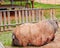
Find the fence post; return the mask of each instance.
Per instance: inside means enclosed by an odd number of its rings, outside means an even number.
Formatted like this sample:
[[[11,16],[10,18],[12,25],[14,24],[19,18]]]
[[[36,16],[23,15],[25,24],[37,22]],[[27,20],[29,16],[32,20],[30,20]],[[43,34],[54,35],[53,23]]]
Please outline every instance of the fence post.
[[[6,22],[7,24],[6,15],[6,11],[3,12],[4,18],[4,29],[5,31],[7,29],[6,24],[7,26]]]
[[[55,9],[52,9],[51,7],[50,12],[51,19],[55,19],[53,20],[57,19],[55,16]]]
[[[3,20],[2,15],[2,10],[0,13],[0,25],[2,26],[3,24],[2,25],[3,22],[2,18]],[[1,31],[3,31],[3,26],[2,28],[1,26]]]
[[[8,26],[10,31],[11,28],[10,23],[11,25],[10,20],[10,11],[7,11],[8,21]]]
[[[32,22],[35,22],[35,18],[34,14],[35,14],[33,9],[32,11]]]
[[[42,20],[45,20],[44,11],[44,9],[42,9]]]
[[[15,11],[15,16],[16,26],[18,23],[18,18],[17,11]]]
[[[19,17],[19,24],[21,24],[22,17],[21,16],[21,10],[18,11]]]
[[[39,10],[37,8],[36,13],[36,22],[40,21],[39,20]]]
[[[31,15],[31,10],[29,10],[29,22],[33,21],[32,20]]]
[[[22,10],[22,23],[26,22],[25,21],[24,10]]]
[[[39,9],[39,21],[42,20],[41,11],[41,9]]]
[[[41,20],[44,20],[45,19],[44,14],[44,9],[41,9]]]
[[[26,22],[28,22],[28,12],[27,7],[25,11],[26,18]]]

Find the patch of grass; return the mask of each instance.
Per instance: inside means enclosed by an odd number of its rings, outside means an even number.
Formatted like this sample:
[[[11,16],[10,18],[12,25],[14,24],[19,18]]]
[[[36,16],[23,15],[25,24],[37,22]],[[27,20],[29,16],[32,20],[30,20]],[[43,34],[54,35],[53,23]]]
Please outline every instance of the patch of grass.
[[[60,4],[46,4],[42,3],[34,2],[34,7],[37,8],[55,8],[60,7]],[[26,1],[21,2],[17,1],[18,2],[13,2],[13,4],[17,5],[21,5],[21,3],[23,7],[24,6],[26,5]],[[11,2],[9,1],[5,1],[5,2],[1,4],[11,4]],[[31,6],[31,2],[29,0],[30,8]]]
[[[3,45],[8,46],[10,46],[12,43],[12,32],[4,32],[0,33],[0,42],[4,43],[3,44]]]
[[[20,5],[25,6],[26,5],[26,1],[21,1],[23,2],[19,1],[15,1],[11,4],[16,5]],[[12,3],[9,1],[4,1],[6,2],[2,3],[2,5],[6,4],[7,5]],[[30,2],[29,1],[29,3],[30,3]]]
[[[47,4],[39,3],[35,2],[34,5],[35,8],[57,8],[58,7],[59,9],[60,5],[60,4],[55,5],[57,4]]]

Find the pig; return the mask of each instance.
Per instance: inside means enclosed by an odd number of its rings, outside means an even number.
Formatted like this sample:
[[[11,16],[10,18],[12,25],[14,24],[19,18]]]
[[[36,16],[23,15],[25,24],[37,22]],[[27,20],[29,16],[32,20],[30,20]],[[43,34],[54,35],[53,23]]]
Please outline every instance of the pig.
[[[25,46],[29,45],[38,46],[44,45],[50,42],[54,39],[56,31],[57,31],[58,27],[58,22],[55,20],[42,20],[42,21],[35,23],[25,23],[18,26],[14,29],[13,34],[13,43],[12,44],[14,45]]]

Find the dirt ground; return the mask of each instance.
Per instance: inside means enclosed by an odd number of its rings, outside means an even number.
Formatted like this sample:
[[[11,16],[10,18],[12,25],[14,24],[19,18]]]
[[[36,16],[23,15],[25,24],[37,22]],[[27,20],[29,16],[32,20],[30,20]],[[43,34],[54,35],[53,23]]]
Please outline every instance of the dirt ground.
[[[59,28],[55,35],[55,37],[54,41],[51,42],[43,46],[37,47],[31,47],[33,46],[27,47],[16,47],[6,46],[6,48],[60,48],[60,28]]]

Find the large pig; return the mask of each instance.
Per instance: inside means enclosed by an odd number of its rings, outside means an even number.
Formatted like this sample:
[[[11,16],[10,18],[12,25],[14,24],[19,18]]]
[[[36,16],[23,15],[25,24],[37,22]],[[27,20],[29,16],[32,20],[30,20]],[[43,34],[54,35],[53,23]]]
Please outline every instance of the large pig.
[[[43,20],[37,23],[26,23],[16,27],[13,32],[13,45],[27,46],[28,45],[40,46],[50,42],[54,39],[55,35],[55,31],[56,32],[58,28],[58,24],[56,20]]]

